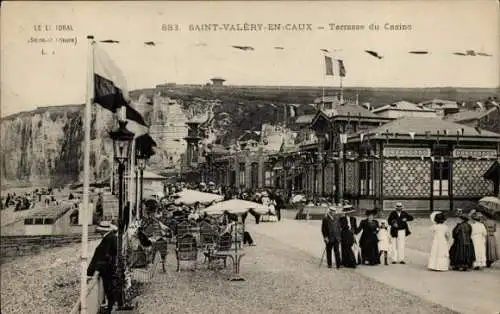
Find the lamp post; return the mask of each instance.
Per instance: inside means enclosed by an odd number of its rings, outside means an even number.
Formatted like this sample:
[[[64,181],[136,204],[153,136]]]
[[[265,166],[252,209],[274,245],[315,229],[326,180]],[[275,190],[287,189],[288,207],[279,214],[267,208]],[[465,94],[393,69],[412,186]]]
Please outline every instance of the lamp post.
[[[283,156],[283,167],[284,173],[283,180],[283,185],[285,196],[288,199],[290,196],[289,190],[290,188],[288,184],[289,171],[291,168],[291,163],[290,156],[285,156],[287,155]]]
[[[139,206],[137,214],[139,219],[142,217],[143,213],[143,183],[144,179],[143,176],[146,165],[146,160],[149,158],[142,152],[138,151],[136,155],[136,163],[137,167],[139,170],[139,178],[140,176],[139,185],[139,193],[138,202]]]
[[[123,239],[126,223],[124,215],[123,201],[124,197],[124,182],[123,178],[125,169],[125,166],[129,159],[131,154],[132,143],[134,139],[134,133],[133,133],[126,129],[127,121],[119,121],[119,128],[116,130],[109,133],[110,136],[113,141],[113,147],[115,160],[118,164],[119,196],[118,234],[117,245],[118,245],[117,254],[117,269],[116,273],[119,291],[118,304],[123,310],[129,307],[124,303],[126,302],[125,289],[125,273],[126,267],[123,246]]]
[[[347,142],[347,133],[343,132],[339,134],[339,156],[338,160],[339,164],[338,168],[339,180],[338,189],[337,200],[339,204],[343,204],[344,192],[344,169],[345,163],[344,146]]]

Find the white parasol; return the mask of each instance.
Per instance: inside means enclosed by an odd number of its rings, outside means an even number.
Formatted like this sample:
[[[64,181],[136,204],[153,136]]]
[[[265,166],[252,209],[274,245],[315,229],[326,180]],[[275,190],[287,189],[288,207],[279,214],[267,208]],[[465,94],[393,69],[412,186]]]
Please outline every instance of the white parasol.
[[[237,199],[233,199],[225,201],[209,206],[201,211],[210,215],[217,214],[221,214],[225,212],[228,212],[232,214],[243,214],[251,210],[252,210],[258,214],[264,214],[268,213],[269,209],[267,206],[254,202]]]
[[[478,201],[478,204],[482,206],[484,208],[488,215],[493,215],[491,216],[500,215],[500,198],[495,197],[491,196],[486,196],[488,197],[484,197]]]
[[[305,202],[306,201],[306,197],[305,196],[301,194],[296,194],[298,195],[293,196],[290,202],[293,204],[301,202]]]
[[[203,204],[207,204],[213,202],[222,201],[224,198],[224,196],[216,194],[202,192],[194,190],[186,189],[173,195],[178,198],[175,201],[176,204],[180,204],[191,205],[197,202]]]

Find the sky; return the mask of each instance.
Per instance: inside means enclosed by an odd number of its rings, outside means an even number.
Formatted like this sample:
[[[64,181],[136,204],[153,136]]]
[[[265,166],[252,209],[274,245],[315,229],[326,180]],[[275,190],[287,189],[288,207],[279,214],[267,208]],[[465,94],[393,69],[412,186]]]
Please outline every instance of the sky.
[[[0,86],[2,116],[49,105],[79,104],[85,102],[88,45],[86,35],[93,35],[97,40],[118,39],[119,44],[99,44],[122,70],[129,89],[148,88],[167,82],[182,84],[204,84],[214,76],[226,78],[228,85],[272,85],[339,86],[339,76],[325,77],[323,49],[335,50],[333,57],[343,59],[347,73],[342,85],[353,87],[430,87],[443,86],[466,87],[499,87],[500,24],[498,5],[496,0],[418,1],[342,1],[216,2],[6,2],[2,3],[1,36],[1,52],[2,64]],[[259,31],[189,31],[189,25],[206,23],[229,24],[311,24],[312,31],[272,31],[266,28]],[[365,31],[330,30],[330,23],[365,25]],[[470,49],[490,53],[492,57],[470,57],[454,56],[453,52],[462,52]],[[385,31],[385,23],[411,25],[411,31]],[[179,31],[162,31],[162,24],[178,24]],[[52,38],[53,43],[28,43],[31,38]],[[408,54],[409,50],[428,50],[430,55],[418,55]],[[363,50],[373,50],[382,55],[382,60],[370,56]],[[247,51],[235,49],[232,45],[251,46],[255,50]],[[59,43],[58,38],[76,38],[76,43]],[[56,30],[56,25],[70,25],[72,30]],[[379,31],[368,30],[371,23],[380,25]],[[155,41],[157,46],[145,46],[144,41]],[[276,46],[285,48],[277,51]]]

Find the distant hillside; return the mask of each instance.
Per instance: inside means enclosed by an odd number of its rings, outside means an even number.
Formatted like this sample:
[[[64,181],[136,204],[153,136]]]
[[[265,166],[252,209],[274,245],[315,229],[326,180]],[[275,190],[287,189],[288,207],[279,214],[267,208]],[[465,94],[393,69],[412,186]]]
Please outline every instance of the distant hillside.
[[[271,103],[295,103],[304,104],[311,103],[313,99],[322,95],[323,91],[323,87],[285,86],[233,86],[229,85],[221,88],[210,88],[209,86],[195,85],[174,85],[162,88],[162,95],[173,97],[179,97],[186,101],[195,97],[206,98],[218,98],[224,101],[267,101]],[[491,96],[500,96],[500,87],[496,88],[461,88],[447,87],[425,88],[370,88],[366,87],[354,88],[344,88],[344,97],[354,99],[358,93],[360,103],[365,102],[369,102],[376,106],[396,101],[403,100],[414,102],[418,102],[431,99],[442,99],[460,101],[458,102],[484,99]],[[134,90],[130,94],[132,98],[136,98],[142,94],[150,98],[154,93],[155,88]],[[328,95],[339,93],[339,87],[325,87],[325,94]]]

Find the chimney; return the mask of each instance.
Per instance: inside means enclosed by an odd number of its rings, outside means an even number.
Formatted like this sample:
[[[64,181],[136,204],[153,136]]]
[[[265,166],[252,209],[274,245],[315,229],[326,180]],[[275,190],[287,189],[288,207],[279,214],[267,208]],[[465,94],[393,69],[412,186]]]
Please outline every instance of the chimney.
[[[359,106],[359,95],[360,94],[356,93],[356,102],[355,100],[357,106],[358,104]]]

